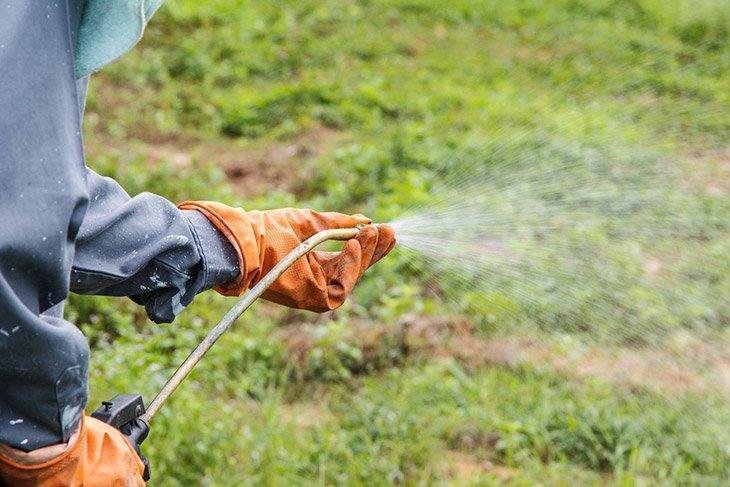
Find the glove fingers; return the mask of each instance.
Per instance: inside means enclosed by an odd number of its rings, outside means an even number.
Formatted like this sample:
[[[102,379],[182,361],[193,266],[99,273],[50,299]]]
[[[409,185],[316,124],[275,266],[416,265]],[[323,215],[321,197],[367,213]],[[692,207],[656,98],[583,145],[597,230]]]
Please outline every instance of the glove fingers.
[[[361,264],[364,266],[362,272],[381,259],[391,251],[395,245],[395,231],[390,225],[383,224],[363,228],[355,238],[360,242],[362,251]],[[340,256],[342,252],[319,251],[311,252],[316,256],[316,260],[323,266],[330,261]]]
[[[360,242],[356,239],[350,239],[345,245],[342,251],[333,256],[324,256],[328,260],[322,266],[323,271],[327,279],[327,299],[329,309],[334,309],[340,306],[345,300],[353,288],[360,275],[362,259],[362,253]]]
[[[311,255],[314,255],[315,259],[321,266],[326,267],[330,261],[337,258],[342,253],[339,251],[313,251]]]
[[[337,222],[337,228],[349,228],[361,225],[371,224],[373,220],[359,213],[358,214],[348,215],[335,212],[325,212],[320,214],[328,220]]]
[[[361,277],[364,272],[370,265],[377,247],[379,234],[378,230],[375,226],[369,225],[362,228],[360,232],[356,235],[355,240],[359,241],[361,254],[360,259],[360,269],[359,267],[357,278]]]
[[[326,278],[327,284],[327,300],[329,309],[334,309],[340,306],[351,292],[358,280],[369,266],[381,258],[392,248],[395,242],[394,233],[391,227],[383,226],[365,226],[356,237],[348,241],[341,252],[314,252],[313,257],[320,266]]]
[[[370,266],[377,262],[390,252],[394,247],[396,243],[396,239],[395,230],[389,225],[385,224],[376,225],[378,232],[378,241],[376,247],[369,265]]]
[[[360,214],[350,215],[334,212],[328,212],[320,213],[310,209],[303,210],[291,208],[283,208],[285,209],[274,210],[266,213],[267,218],[274,224],[289,227],[300,241],[305,239],[320,231],[329,229],[350,228],[355,227],[358,225],[371,223],[370,219]]]

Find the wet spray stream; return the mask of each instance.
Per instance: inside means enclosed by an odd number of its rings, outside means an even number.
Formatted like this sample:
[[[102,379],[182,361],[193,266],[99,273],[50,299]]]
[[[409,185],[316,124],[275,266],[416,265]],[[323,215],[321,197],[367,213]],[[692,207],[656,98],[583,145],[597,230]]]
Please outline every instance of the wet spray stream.
[[[730,397],[730,350],[726,329],[729,317],[730,244],[730,161],[727,149],[680,157],[650,150],[606,145],[587,146],[565,142],[524,139],[455,156],[439,174],[428,201],[414,206],[392,222],[411,268],[430,283],[430,292],[455,308],[481,320],[484,328],[498,334],[529,336],[538,341],[566,337],[581,343],[595,366],[595,354],[644,357],[628,366],[626,361],[599,361],[601,366],[613,367],[612,376],[653,375],[657,383],[652,389],[670,400],[688,389]],[[619,377],[617,382],[636,385],[635,377]],[[686,379],[688,384],[672,384],[674,376]],[[658,376],[672,370],[669,378]]]

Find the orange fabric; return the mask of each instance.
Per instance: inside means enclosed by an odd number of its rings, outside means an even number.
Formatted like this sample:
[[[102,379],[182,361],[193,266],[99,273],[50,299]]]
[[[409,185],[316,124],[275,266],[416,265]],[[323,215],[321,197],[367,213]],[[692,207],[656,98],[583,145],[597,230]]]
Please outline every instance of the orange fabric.
[[[27,464],[15,458],[0,455],[0,484],[16,487],[65,487],[90,486],[137,487],[146,485],[142,478],[144,467],[138,455],[122,433],[111,426],[86,415],[82,420],[79,433],[74,443],[62,453],[53,459],[40,463]]]
[[[307,209],[286,208],[268,211],[246,211],[215,202],[197,201],[185,201],[178,206],[182,209],[201,211],[231,242],[238,254],[241,273],[238,278],[215,288],[221,294],[232,296],[242,295],[247,289],[258,282],[269,270],[303,240],[322,230],[338,228],[350,228],[362,224],[366,224],[356,237],[348,241],[341,252],[327,252],[315,251],[298,260],[263,294],[263,298],[286,306],[320,312],[332,310],[341,305],[365,270],[389,252],[395,244],[395,232],[389,225],[370,225],[371,220],[361,215],[346,215],[332,212],[320,213]]]

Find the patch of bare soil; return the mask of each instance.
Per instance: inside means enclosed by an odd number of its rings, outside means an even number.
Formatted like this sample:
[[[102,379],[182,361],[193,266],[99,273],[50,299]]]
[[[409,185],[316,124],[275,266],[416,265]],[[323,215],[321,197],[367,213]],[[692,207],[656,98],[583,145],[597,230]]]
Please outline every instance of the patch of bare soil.
[[[280,416],[283,422],[293,423],[297,426],[303,428],[321,428],[327,423],[333,420],[333,415],[326,400],[320,399],[319,400],[300,402],[294,402],[282,404]]]
[[[730,357],[717,345],[696,340],[689,342],[678,350],[650,348],[632,348],[577,346],[568,353],[553,345],[529,336],[485,339],[478,336],[474,327],[464,318],[439,318],[410,315],[405,317],[396,325],[386,325],[363,322],[353,323],[339,339],[362,351],[362,363],[355,365],[355,373],[393,365],[407,356],[438,357],[453,358],[471,368],[498,366],[515,369],[528,368],[548,368],[574,380],[598,379],[622,388],[638,391],[650,391],[662,394],[676,394],[688,392],[699,394],[714,390],[724,392],[730,397]],[[311,350],[318,346],[319,340],[315,327],[289,325],[277,331],[293,361],[303,363]],[[390,363],[384,363],[383,357],[390,357]]]
[[[197,160],[219,167],[225,172],[228,182],[239,195],[249,199],[275,190],[299,194],[303,187],[303,182],[309,179],[305,161],[326,154],[333,144],[343,136],[340,132],[318,125],[288,141],[253,145],[242,145],[239,141],[222,139],[214,141],[199,139],[186,134],[135,133],[132,141],[116,139],[105,133],[94,134],[86,148],[88,155],[95,156],[111,151],[128,151],[131,146],[152,164],[168,161],[177,167],[187,167]]]
[[[682,171],[683,177],[682,184],[692,190],[699,191],[712,198],[722,198],[730,196],[730,148],[719,150],[696,152],[687,158],[684,170]]]
[[[224,169],[229,181],[238,191],[247,196],[260,194],[273,187],[296,194],[300,191],[302,186],[301,182],[308,179],[303,161],[324,155],[335,141],[341,137],[341,133],[322,126],[317,126],[284,143],[274,143],[242,151],[238,151],[234,154],[229,152],[220,158],[214,156]]]
[[[488,476],[492,477],[501,482],[507,482],[513,479],[518,471],[505,466],[495,464],[488,460],[481,460],[473,455],[459,451],[447,451],[443,453],[441,461],[441,468],[442,472],[445,476],[454,480],[465,481],[472,481],[481,477]]]

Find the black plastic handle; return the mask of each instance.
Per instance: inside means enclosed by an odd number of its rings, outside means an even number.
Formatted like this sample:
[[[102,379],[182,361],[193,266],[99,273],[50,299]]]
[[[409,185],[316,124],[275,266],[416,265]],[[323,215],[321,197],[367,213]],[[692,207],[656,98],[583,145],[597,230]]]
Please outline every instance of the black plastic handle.
[[[141,444],[146,438],[150,432],[149,424],[139,417],[145,413],[144,403],[142,396],[138,394],[121,394],[108,401],[103,401],[102,406],[92,413],[91,416],[112,426],[117,429],[128,438],[130,442],[134,447],[144,465],[143,480],[148,481],[150,477],[150,468],[148,459],[141,453]]]

